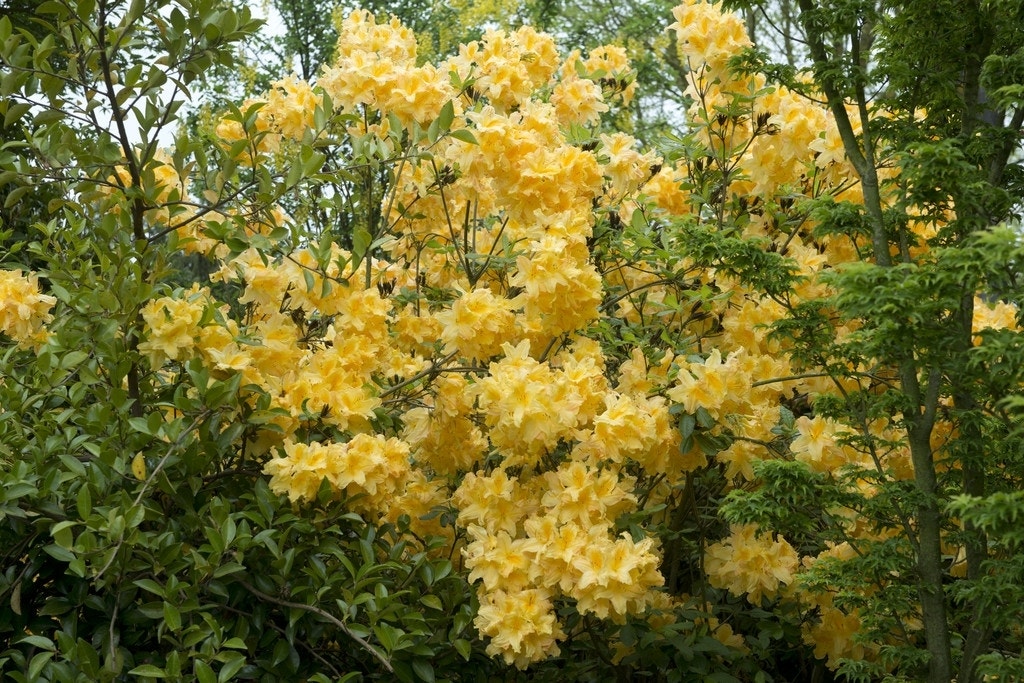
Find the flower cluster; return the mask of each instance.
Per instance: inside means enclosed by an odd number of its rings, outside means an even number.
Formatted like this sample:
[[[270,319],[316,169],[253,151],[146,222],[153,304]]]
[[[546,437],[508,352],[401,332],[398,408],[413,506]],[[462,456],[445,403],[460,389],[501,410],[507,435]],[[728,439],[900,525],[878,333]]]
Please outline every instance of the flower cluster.
[[[261,98],[247,100],[241,108],[242,118],[231,117],[220,120],[216,125],[215,132],[220,143],[229,147],[240,140],[252,140],[251,149],[241,151],[238,158],[244,162],[252,162],[252,152],[267,153],[280,151],[283,140],[301,141],[313,125],[314,114],[322,98],[308,83],[294,76],[290,76],[271,84],[270,90]],[[250,128],[246,128],[246,120],[250,112],[255,112],[255,116],[248,124]]]
[[[207,308],[210,304],[209,291],[194,285],[190,290],[180,291],[173,296],[150,300],[142,310],[142,316],[145,322],[145,341],[139,344],[139,351],[147,355],[153,368],[161,368],[168,359],[181,362],[192,357],[201,335],[200,324]]]
[[[343,443],[300,443],[286,441],[283,448],[284,455],[268,460],[264,471],[271,476],[270,486],[275,492],[287,494],[291,500],[315,500],[322,484],[326,480],[334,491],[346,497],[348,505],[362,513],[377,515],[388,509],[397,491],[404,485],[409,469],[409,446],[400,440],[379,435],[358,434],[350,441]]]
[[[426,125],[435,117],[445,103],[453,100],[456,94],[451,84],[447,70],[430,65],[416,66],[417,47],[415,35],[395,19],[379,25],[371,13],[365,10],[358,10],[351,13],[340,25],[337,57],[335,63],[321,74],[317,84],[330,96],[335,108],[352,112],[364,106],[386,115],[394,113],[405,125],[414,122]]]
[[[22,345],[35,345],[45,341],[47,334],[44,325],[53,319],[50,311],[57,301],[55,297],[40,293],[37,275],[31,274],[24,276],[20,270],[0,270],[0,332]]]
[[[492,638],[488,651],[520,667],[558,652],[557,641],[564,637],[551,601],[562,595],[575,601],[578,611],[621,622],[630,614],[641,614],[664,579],[659,571],[660,559],[652,537],[636,542],[626,534],[615,538],[611,527],[615,518],[636,506],[636,499],[629,491],[630,481],[609,470],[600,470],[580,461],[570,461],[554,470],[524,482],[501,469],[487,476],[469,474],[452,498],[460,509],[459,522],[468,526],[471,541],[463,551],[470,581],[480,581],[479,594],[482,608],[475,621],[479,630]],[[533,594],[547,609],[527,624],[502,612],[510,594]]]
[[[705,559],[705,568],[712,586],[725,589],[737,596],[745,595],[752,604],[760,605],[763,599],[771,599],[777,597],[781,588],[793,582],[799,560],[796,552],[782,536],[773,540],[769,534],[757,535],[757,529],[751,525],[732,526],[730,535],[724,540],[709,547]]]
[[[677,32],[679,51],[696,68],[705,66],[718,75],[727,69],[728,60],[752,45],[741,19],[733,14],[723,14],[719,3],[710,3],[699,0],[689,0],[673,9],[673,16],[677,21],[669,27]]]

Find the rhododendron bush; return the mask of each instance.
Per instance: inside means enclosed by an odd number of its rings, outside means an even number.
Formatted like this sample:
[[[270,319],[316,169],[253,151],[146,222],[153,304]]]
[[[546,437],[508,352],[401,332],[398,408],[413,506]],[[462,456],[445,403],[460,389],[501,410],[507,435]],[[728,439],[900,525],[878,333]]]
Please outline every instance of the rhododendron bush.
[[[954,244],[961,202],[934,199],[925,143],[909,152],[894,145],[866,163],[850,146],[877,121],[897,121],[906,111],[839,99],[807,75],[782,85],[759,73],[742,20],[712,3],[687,1],[665,20],[687,70],[686,130],[654,151],[619,128],[638,83],[622,48],[567,51],[533,27],[489,31],[442,62],[419,59],[416,36],[399,22],[358,10],[340,18],[336,60],[312,84],[290,75],[236,107],[217,112],[168,151],[103,130],[91,160],[66,166],[63,210],[0,270],[0,328],[3,333],[4,538],[11,547],[1,586],[11,605],[0,627],[13,641],[0,666],[58,680],[111,677],[465,680],[517,670],[572,680],[647,674],[674,680],[768,680],[831,675],[916,677],[936,658],[926,571],[928,501],[965,471],[964,434],[983,435],[1001,470],[989,491],[1014,491],[1020,475],[1006,397],[1019,393],[1019,317],[1012,282],[997,290],[991,276],[1018,262],[1023,249],[1013,231],[996,228]],[[984,565],[967,560],[980,528],[998,537],[1000,522],[965,516],[965,498],[943,510],[933,539],[943,575],[965,578],[947,602],[958,606],[999,593],[994,567],[1015,557],[1014,538],[996,542]],[[157,24],[170,51],[191,35],[183,60],[229,59],[228,37],[247,17],[208,13],[206,28],[169,6],[120,9],[111,20],[126,34],[144,17]],[[155,134],[168,120],[118,92],[154,98],[162,79],[129,73],[120,92],[110,77],[95,106]],[[1020,631],[995,620],[975,656],[1020,650]],[[873,202],[891,217],[881,255],[868,220]],[[967,332],[963,349],[934,330],[958,315]],[[44,76],[37,86],[56,110],[70,101]],[[952,352],[968,358],[969,379],[947,377]],[[6,117],[53,124],[10,100]],[[316,211],[338,222],[338,230],[308,230]],[[52,21],[78,27],[74,14],[55,2]],[[203,263],[209,277],[188,277],[187,263]],[[103,626],[85,639],[75,630],[95,621]]]

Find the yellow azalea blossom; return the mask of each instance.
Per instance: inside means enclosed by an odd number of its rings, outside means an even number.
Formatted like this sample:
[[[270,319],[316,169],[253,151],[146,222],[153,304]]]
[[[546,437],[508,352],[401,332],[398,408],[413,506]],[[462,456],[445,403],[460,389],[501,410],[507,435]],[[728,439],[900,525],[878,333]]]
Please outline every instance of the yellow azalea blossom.
[[[566,637],[557,619],[549,594],[544,589],[528,589],[519,591],[500,590],[482,593],[480,606],[474,624],[481,635],[490,639],[487,646],[487,654],[494,656],[501,655],[505,662],[521,670],[535,662],[560,653],[558,642]]]
[[[676,22],[669,27],[677,33],[680,52],[690,61],[691,68],[697,69],[704,65],[716,72],[723,71],[729,59],[751,45],[742,21],[737,15],[723,12],[719,3],[709,3],[702,0],[688,0],[673,10]]]
[[[655,446],[656,433],[655,428],[655,420],[649,409],[651,405],[642,400],[636,399],[629,395],[616,395],[610,392],[606,397],[606,410],[594,419],[594,438],[602,443],[603,449],[609,459],[619,463],[628,457],[638,461]]]
[[[843,426],[828,418],[801,416],[794,423],[799,435],[789,446],[796,459],[809,465],[813,471],[829,474],[844,466],[852,464],[865,464],[864,459],[851,448],[837,443],[837,439],[848,433],[849,429],[844,430]]]
[[[606,193],[608,200],[617,200],[633,195],[652,175],[652,170],[660,165],[661,159],[650,151],[642,154],[636,150],[637,140],[626,133],[618,132],[610,135],[600,134],[601,153],[608,157],[603,166],[603,173],[611,183]]]
[[[627,615],[640,613],[645,609],[647,597],[650,589],[663,585],[664,580],[658,569],[661,560],[654,548],[654,539],[646,538],[637,543],[626,534],[615,540],[606,538],[602,541],[595,539],[573,560],[573,565],[579,572],[579,577],[569,594],[577,600],[579,612],[590,612],[601,618],[609,618],[618,623],[624,623]]]
[[[145,341],[139,344],[139,351],[148,356],[151,366],[155,369],[161,367],[168,360],[184,361],[191,357],[200,335],[199,323],[209,302],[209,293],[207,289],[200,290],[196,284],[191,289],[171,297],[163,297],[149,301],[142,309],[142,315],[145,322]]]
[[[425,473],[416,469],[410,469],[404,487],[384,510],[384,519],[396,525],[403,514],[409,518],[409,527],[419,538],[424,539],[434,536],[440,536],[448,539],[448,545],[442,550],[446,555],[453,541],[453,528],[442,524],[442,516],[435,514],[437,508],[448,506],[450,491],[440,480],[428,479]]]
[[[520,522],[539,506],[537,502],[531,499],[530,493],[522,486],[517,478],[509,476],[505,470],[499,469],[488,475],[470,473],[465,476],[461,484],[452,495],[452,501],[459,511],[458,518],[459,524],[465,527],[475,523],[491,533],[503,531],[511,537],[516,536]]]
[[[0,270],[0,332],[21,345],[31,345],[44,341],[46,336],[45,324],[52,320],[51,310],[57,301],[55,297],[40,293],[38,278],[35,274],[22,275],[22,270]]]
[[[827,667],[834,670],[838,667],[841,659],[863,660],[870,652],[869,647],[855,639],[861,627],[861,620],[856,612],[848,613],[830,605],[819,607],[818,620],[804,623],[802,630],[803,641],[814,648],[815,657],[826,660]]]
[[[408,458],[409,446],[397,439],[377,435],[359,434],[347,443],[297,443],[287,439],[283,447],[284,455],[276,457],[266,463],[264,473],[271,476],[270,489],[277,493],[286,493],[292,501],[314,500],[325,478],[338,495],[344,494],[355,511],[377,516],[388,508],[395,494],[404,488],[409,469]]]
[[[758,537],[754,525],[732,525],[729,537],[708,547],[705,556],[705,569],[712,586],[729,590],[732,595],[744,596],[754,605],[760,605],[762,599],[773,599],[782,587],[793,582],[798,563],[797,553],[781,535],[774,539],[767,532]]]
[[[634,508],[637,498],[627,490],[632,481],[626,477],[622,479],[610,470],[598,471],[582,462],[574,461],[563,464],[555,472],[547,472],[543,475],[546,483],[545,492],[540,500],[542,504],[554,518],[563,523],[569,522],[576,523],[585,528],[601,525],[612,525],[619,515]]]
[[[676,385],[667,391],[668,398],[683,405],[686,412],[693,414],[700,408],[704,408],[716,419],[745,405],[750,394],[751,377],[741,363],[741,353],[731,353],[723,363],[720,352],[716,347],[703,362],[690,362],[680,370]]]
[[[283,136],[299,142],[313,125],[313,117],[321,98],[308,83],[294,76],[288,77],[273,83],[266,99],[266,106],[259,114],[269,117],[272,128]]]
[[[512,312],[513,302],[492,292],[486,288],[480,287],[464,293],[452,303],[450,309],[438,313],[434,316],[443,325],[441,337],[447,353],[456,352],[469,359],[485,361],[498,354],[503,344],[511,340],[515,332],[515,317]]]
[[[440,475],[454,475],[461,470],[468,470],[487,453],[488,443],[482,431],[471,416],[474,409],[469,383],[462,375],[438,377],[433,396],[424,399],[426,405],[411,409],[402,415],[403,428],[402,436],[410,444],[415,461]]]
[[[643,192],[654,202],[656,206],[672,215],[684,215],[692,212],[691,193],[681,187],[683,180],[686,176],[686,168],[666,166],[658,170],[643,186]]]
[[[525,341],[514,347],[507,343],[502,346],[506,357],[488,365],[488,375],[480,380],[474,387],[489,435],[492,446],[505,457],[507,465],[534,463],[541,455],[555,447],[561,439],[571,437],[579,422],[579,409],[583,401],[579,391],[560,374],[529,356],[530,344]]]
[[[555,114],[559,122],[567,126],[574,124],[585,125],[593,125],[600,122],[600,115],[610,109],[604,101],[601,87],[592,80],[580,78],[564,79],[558,82],[553,89],[550,102],[555,106]]]
[[[499,530],[493,535],[481,526],[472,525],[466,530],[472,540],[463,549],[464,564],[469,571],[468,579],[471,584],[481,580],[483,590],[490,592],[498,590],[521,591],[532,585],[539,569],[532,556],[527,539],[521,538],[512,538],[505,530]]]
[[[974,312],[972,322],[972,330],[974,334],[974,345],[982,344],[982,338],[978,333],[985,329],[1005,329],[1017,331],[1021,330],[1019,323],[1019,310],[1015,304],[1001,301],[989,303],[975,296],[974,305]]]

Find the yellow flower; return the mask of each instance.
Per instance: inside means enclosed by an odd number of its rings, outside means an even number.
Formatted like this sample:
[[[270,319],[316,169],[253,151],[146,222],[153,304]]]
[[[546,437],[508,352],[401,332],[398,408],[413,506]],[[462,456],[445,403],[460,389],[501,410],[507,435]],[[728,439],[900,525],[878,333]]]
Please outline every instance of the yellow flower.
[[[284,445],[284,456],[271,459],[264,467],[264,473],[271,476],[270,489],[277,493],[287,493],[291,501],[314,500],[324,478],[338,494],[345,494],[351,507],[362,513],[377,515],[388,509],[397,492],[404,489],[409,470],[409,446],[396,439],[377,435],[359,434],[347,443],[297,443],[287,439]]]
[[[494,536],[481,526],[471,525],[467,531],[472,540],[463,550],[466,568],[470,570],[468,577],[470,583],[482,581],[482,589],[489,592],[498,590],[521,591],[531,586],[538,568],[529,549],[528,539],[512,538],[505,530],[499,530]]]
[[[827,474],[834,472],[845,465],[862,463],[863,459],[852,448],[838,444],[836,439],[844,434],[843,426],[831,419],[818,416],[812,417],[802,416],[795,421],[795,426],[800,435],[790,444],[790,449],[797,460],[804,462],[814,471]]]
[[[600,618],[610,618],[618,623],[623,623],[627,615],[642,612],[646,605],[646,599],[650,589],[663,585],[664,580],[658,569],[660,558],[654,550],[654,539],[646,538],[636,544],[627,534],[613,541],[606,537],[602,539],[592,537],[589,544],[573,561],[573,566],[579,571],[579,577],[569,594],[577,600],[577,609],[581,612],[591,612]]]
[[[551,102],[555,107],[555,114],[560,123],[567,126],[572,124],[587,125],[594,125],[600,122],[600,114],[609,110],[608,105],[604,103],[601,87],[592,80],[581,78],[564,78],[553,87]]]
[[[503,345],[506,357],[488,365],[488,375],[475,384],[475,389],[492,446],[505,457],[506,465],[533,464],[546,452],[554,448],[562,438],[570,438],[578,424],[580,407],[583,400],[576,388],[567,381],[565,376],[553,371],[547,363],[542,364],[529,356],[530,343],[525,341],[514,347],[509,344]]]
[[[44,326],[53,319],[50,311],[57,301],[55,297],[40,293],[37,276],[33,274],[23,276],[21,270],[0,270],[0,332],[22,345],[34,344],[43,341],[46,335]]]
[[[490,639],[486,652],[492,656],[501,655],[507,664],[512,664],[521,670],[534,662],[559,654],[558,641],[564,639],[565,635],[558,622],[548,593],[540,588],[509,592],[501,590],[482,593],[478,613],[474,623],[481,635]]]
[[[541,502],[559,522],[571,522],[587,528],[597,525],[612,525],[619,515],[635,507],[636,499],[622,484],[633,484],[631,480],[620,481],[620,477],[610,470],[599,471],[582,462],[573,461],[562,464],[556,471],[544,473],[545,489]]]
[[[488,360],[499,352],[503,343],[510,341],[515,331],[515,317],[511,311],[513,304],[510,300],[496,295],[484,286],[463,294],[453,302],[449,310],[437,313],[435,317],[443,326],[441,337],[447,353],[457,351],[466,358],[483,361]]]
[[[384,515],[387,521],[397,524],[400,516],[407,515],[409,519],[409,527],[420,539],[427,539],[432,536],[441,536],[449,538],[444,551],[446,553],[451,546],[454,531],[452,527],[442,525],[442,516],[435,514],[438,507],[447,507],[451,493],[443,482],[433,479],[428,479],[422,471],[414,469],[409,472],[404,488],[385,510]]]
[[[780,587],[793,582],[798,563],[797,553],[781,535],[774,541],[768,532],[757,537],[755,525],[733,525],[729,537],[708,547],[705,556],[705,568],[711,585],[729,590],[731,594],[738,596],[745,595],[752,604],[760,605],[763,598],[770,599],[777,595]]]
[[[534,516],[526,520],[523,525],[527,535],[526,549],[532,552],[538,567],[538,572],[535,583],[553,589],[557,586],[563,593],[568,593],[576,583],[580,572],[573,565],[574,560],[589,546],[591,537],[602,538],[607,536],[607,525],[599,524],[592,527],[585,527],[576,522],[560,523],[554,514],[548,513],[541,516]]]
[[[259,114],[269,117],[273,130],[292,140],[301,141],[307,130],[313,126],[313,119],[316,108],[320,103],[321,97],[316,94],[308,83],[293,76],[272,83],[266,100],[267,105]]]
[[[751,379],[741,362],[741,353],[732,353],[723,363],[720,352],[716,347],[703,363],[693,362],[680,369],[676,386],[667,391],[668,397],[674,401],[681,404],[688,413],[695,413],[698,408],[705,408],[715,420],[727,413],[746,405],[750,392]]]
[[[524,291],[515,301],[524,310],[524,315],[538,333],[549,338],[584,328],[598,318],[603,289],[600,275],[592,264],[574,258],[568,254],[569,244],[563,238],[549,237],[532,245],[532,253],[522,255],[517,259],[516,270],[510,281],[513,286],[522,287]]]
[[[438,114],[448,101],[457,102],[456,98],[458,94],[452,87],[448,73],[428,64],[418,68],[404,70],[396,72],[394,86],[389,89],[386,100],[382,106],[383,113],[395,113],[401,122],[408,124],[414,121],[427,126]]]
[[[616,462],[621,462],[626,458],[641,460],[645,453],[654,447],[657,435],[655,431],[655,420],[650,411],[650,405],[629,395],[616,395],[610,392],[606,397],[606,410],[594,419],[594,438],[600,442],[608,458]]]
[[[982,338],[978,333],[985,329],[1005,329],[1017,331],[1021,329],[1018,323],[1019,313],[1016,304],[999,301],[994,303],[987,303],[979,297],[975,297],[974,304],[974,311],[972,323],[972,330],[974,334],[974,345],[982,344]]]
[[[468,381],[461,375],[439,377],[434,384],[434,394],[423,399],[426,405],[411,409],[402,415],[403,437],[410,445],[417,462],[441,475],[453,475],[462,470],[467,470],[486,454],[488,443],[482,432],[473,419],[473,395]]]
[[[458,518],[459,524],[465,527],[475,523],[493,534],[503,530],[511,537],[516,536],[518,526],[521,520],[531,514],[537,506],[530,495],[520,484],[517,478],[509,476],[502,468],[487,475],[468,473],[452,496],[452,502],[459,510]]]
[[[604,175],[612,182],[607,192],[609,199],[614,200],[620,199],[632,194],[646,181],[651,177],[651,172],[662,160],[651,151],[642,154],[636,150],[637,140],[626,133],[619,132],[611,135],[601,134],[601,151],[608,159],[603,168]]]
[[[803,626],[803,641],[814,648],[815,657],[826,660],[827,666],[833,670],[837,668],[841,659],[864,659],[870,652],[869,648],[856,640],[856,634],[860,631],[861,621],[857,612],[846,613],[831,605],[819,606],[819,619],[814,622],[806,622]]]
[[[728,59],[751,45],[742,20],[734,14],[723,14],[719,3],[708,3],[701,0],[689,0],[672,11],[677,21],[669,27],[677,32],[680,52],[692,63],[692,68],[696,69],[705,64],[715,71],[721,71],[725,69]]]
[[[209,302],[207,289],[200,290],[197,284],[191,289],[171,297],[164,297],[150,301],[142,308],[142,315],[145,322],[145,341],[139,344],[139,351],[147,355],[154,369],[161,367],[166,360],[185,360],[191,357],[200,333],[198,325]]]

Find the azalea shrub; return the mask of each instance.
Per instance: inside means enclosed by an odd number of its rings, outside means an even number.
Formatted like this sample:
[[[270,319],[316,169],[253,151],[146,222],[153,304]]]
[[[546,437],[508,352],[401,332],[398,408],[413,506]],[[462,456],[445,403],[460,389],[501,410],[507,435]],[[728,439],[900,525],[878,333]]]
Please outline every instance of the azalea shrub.
[[[742,21],[713,3],[682,3],[666,21],[689,68],[686,131],[649,151],[619,126],[637,83],[622,48],[567,52],[535,29],[490,30],[442,62],[418,60],[416,35],[396,21],[358,10],[340,20],[335,61],[311,84],[289,75],[233,109],[208,113],[198,131],[167,151],[98,130],[96,160],[68,165],[66,200],[3,264],[0,313],[4,350],[0,391],[4,568],[1,669],[18,680],[110,680],[126,676],[183,679],[433,680],[544,679],[787,680],[827,674],[914,676],[922,664],[920,617],[913,584],[912,464],[886,348],[865,307],[908,308],[928,279],[909,266],[882,300],[871,301],[870,239],[860,219],[864,197],[833,112],[819,102],[813,83],[775,84],[757,71]],[[994,297],[985,275],[1021,255],[1014,233],[994,231],[976,248],[974,329],[979,363],[998,362],[986,349],[1019,347],[1019,315],[1012,296]],[[942,240],[948,216],[908,200],[897,158],[878,161],[892,207],[917,209],[901,236],[912,263],[962,263]],[[186,35],[178,3],[151,3],[140,16]],[[5,64],[46,47],[3,26]],[[17,110],[6,118],[74,137],[77,124]],[[942,414],[929,437],[938,455],[957,443],[957,421]],[[1007,455],[1001,488],[1020,482],[1011,433],[992,418]],[[955,578],[964,543],[952,514],[942,540]],[[209,13],[208,40],[245,20]],[[1020,651],[1019,630],[999,628],[998,651]],[[54,6],[54,24],[77,26],[75,14]],[[129,72],[123,92],[152,90]],[[207,278],[189,277],[188,264],[202,263]],[[39,86],[56,103],[62,95],[44,79]]]

